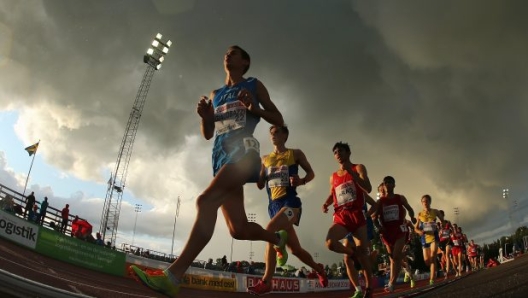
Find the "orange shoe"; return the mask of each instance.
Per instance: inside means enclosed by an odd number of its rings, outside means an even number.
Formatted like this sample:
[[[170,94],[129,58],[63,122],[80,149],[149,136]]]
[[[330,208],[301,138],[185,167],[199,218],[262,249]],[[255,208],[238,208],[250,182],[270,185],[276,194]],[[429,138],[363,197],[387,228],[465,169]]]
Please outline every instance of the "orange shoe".
[[[247,288],[247,292],[253,295],[257,295],[258,296],[270,293],[272,288],[270,287],[272,286],[266,283],[262,280],[259,280],[256,285]]]
[[[326,273],[321,274],[318,272],[317,271],[317,275],[319,282],[319,283],[324,289],[324,287],[328,287],[328,279]],[[319,266],[322,270],[324,273],[324,265],[320,263],[319,262]]]

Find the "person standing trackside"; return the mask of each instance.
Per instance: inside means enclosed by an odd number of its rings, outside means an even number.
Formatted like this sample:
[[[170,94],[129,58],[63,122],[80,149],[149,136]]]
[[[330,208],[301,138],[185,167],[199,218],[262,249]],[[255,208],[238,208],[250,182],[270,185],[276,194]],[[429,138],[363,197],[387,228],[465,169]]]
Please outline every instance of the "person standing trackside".
[[[65,234],[66,232],[69,219],[69,204],[66,204],[64,208],[63,208],[61,212],[61,216],[62,222],[61,220],[61,225],[60,229],[61,233]]]
[[[39,218],[39,224],[42,225],[43,225],[45,220],[44,221],[47,211],[48,205],[48,199],[49,198],[45,197],[43,202],[41,204]]]
[[[33,208],[35,204],[36,200],[34,193],[35,192],[31,192],[26,198],[26,204],[23,217],[26,218],[27,214],[33,212]],[[28,219],[30,219],[29,217]]]
[[[283,117],[270,98],[266,87],[256,78],[243,78],[250,66],[250,55],[238,46],[230,46],[224,56],[224,67],[226,74],[225,85],[210,94],[211,100],[204,95],[198,103],[197,112],[201,119],[201,132],[204,138],[208,140],[215,136],[212,156],[214,177],[209,186],[196,198],[197,215],[189,237],[179,257],[166,270],[144,271],[133,264],[129,267],[141,282],[150,288],[171,297],[177,296],[181,281],[185,272],[210,240],[214,232],[218,210],[221,209],[232,237],[241,240],[261,240],[283,248],[287,241],[287,233],[283,231],[274,232],[265,230],[257,223],[248,221],[244,207],[244,184],[258,182],[261,165],[259,142],[252,136],[261,117],[272,125],[284,125]]]

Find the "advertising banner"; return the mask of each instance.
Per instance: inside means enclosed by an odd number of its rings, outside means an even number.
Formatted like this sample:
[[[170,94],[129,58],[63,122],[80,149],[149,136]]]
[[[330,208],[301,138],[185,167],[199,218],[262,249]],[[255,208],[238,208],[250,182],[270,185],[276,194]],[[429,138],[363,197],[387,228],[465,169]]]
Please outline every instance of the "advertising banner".
[[[39,231],[39,226],[33,223],[27,221],[14,215],[7,213],[3,211],[0,211],[0,236],[8,239],[14,242],[22,245],[32,249],[35,249],[37,242],[37,238]]]
[[[297,293],[301,292],[301,283],[299,279],[289,278],[280,278],[274,277],[272,280],[272,292],[293,293]],[[257,284],[257,283],[262,277],[247,276],[247,286],[249,287]]]
[[[80,240],[72,237],[68,237],[53,230],[44,229],[40,229],[39,240],[35,250],[39,253],[63,261],[79,266],[94,270],[111,274],[123,276],[125,272],[125,254],[102,246]]]
[[[190,288],[193,288],[205,290],[224,291],[233,292],[237,291],[237,286],[236,279],[232,278],[228,278],[209,276],[204,276],[189,274],[184,274],[182,282],[183,280],[182,286]]]

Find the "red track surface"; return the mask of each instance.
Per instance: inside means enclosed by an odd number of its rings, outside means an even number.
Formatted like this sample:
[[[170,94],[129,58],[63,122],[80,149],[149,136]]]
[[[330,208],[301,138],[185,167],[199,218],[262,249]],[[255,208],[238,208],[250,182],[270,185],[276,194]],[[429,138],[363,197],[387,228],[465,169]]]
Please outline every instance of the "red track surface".
[[[76,293],[97,297],[165,297],[152,291],[130,278],[114,276],[82,268],[40,255],[30,250],[15,244],[0,237],[0,268],[13,274],[56,288]],[[247,293],[216,292],[182,288],[177,298],[242,297],[254,297]],[[268,297],[301,297],[314,298],[319,297],[340,298],[351,297],[353,291],[335,291],[333,292],[326,292],[295,294],[269,294]],[[398,285],[395,292],[389,295],[385,294],[382,289],[376,289],[374,297],[390,296],[391,297],[408,295],[409,285]],[[422,288],[427,285],[426,281],[419,281],[416,288]]]

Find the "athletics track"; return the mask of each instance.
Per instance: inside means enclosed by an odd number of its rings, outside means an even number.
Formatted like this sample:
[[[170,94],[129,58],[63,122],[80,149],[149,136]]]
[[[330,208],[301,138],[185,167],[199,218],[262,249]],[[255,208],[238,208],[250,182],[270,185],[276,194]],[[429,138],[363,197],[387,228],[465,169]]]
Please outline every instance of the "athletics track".
[[[40,255],[30,250],[17,245],[0,237],[0,297],[110,297],[114,298],[129,297],[164,297],[139,284],[130,278],[114,276],[89,270]],[[429,286],[426,281],[418,281],[415,289],[409,290],[408,284],[398,285],[395,292],[390,294],[384,293],[382,289],[377,289],[374,293],[374,297],[519,297],[528,297],[528,256],[523,256],[513,261],[496,267],[465,275],[461,278],[445,281],[441,278],[437,280],[434,286]],[[246,293],[207,291],[186,288],[182,288],[178,298],[206,298],[215,297],[222,298],[255,297]],[[311,298],[325,297],[332,298],[343,298],[352,296],[352,291],[334,291],[332,292],[317,292],[297,294],[270,294],[265,296],[279,298],[285,297],[292,298],[302,297]]]

